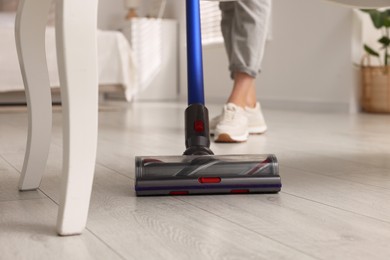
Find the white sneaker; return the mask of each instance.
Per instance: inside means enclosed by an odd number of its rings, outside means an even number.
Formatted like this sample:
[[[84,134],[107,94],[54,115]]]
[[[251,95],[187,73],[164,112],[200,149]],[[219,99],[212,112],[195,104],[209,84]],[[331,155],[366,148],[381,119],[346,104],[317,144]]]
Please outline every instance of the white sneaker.
[[[215,130],[217,125],[221,120],[222,115],[223,114],[219,115],[210,120],[209,125],[209,130],[211,135],[214,135]]]
[[[244,111],[248,119],[248,130],[249,134],[262,134],[266,132],[267,130],[267,126],[264,119],[259,102],[257,102],[255,107],[253,108],[245,107]],[[211,120],[209,124],[210,132],[211,135],[214,135],[215,130],[218,123],[221,121],[222,115],[218,115]]]
[[[215,142],[245,142],[248,138],[249,133],[248,130],[248,119],[245,113],[244,109],[232,103],[227,103],[224,107],[219,123],[216,125],[214,133],[215,138]]]
[[[250,134],[262,134],[266,132],[267,131],[267,127],[263,114],[261,110],[260,104],[261,103],[257,102],[255,107],[254,108],[246,107],[245,108],[246,115],[248,119],[248,130]]]

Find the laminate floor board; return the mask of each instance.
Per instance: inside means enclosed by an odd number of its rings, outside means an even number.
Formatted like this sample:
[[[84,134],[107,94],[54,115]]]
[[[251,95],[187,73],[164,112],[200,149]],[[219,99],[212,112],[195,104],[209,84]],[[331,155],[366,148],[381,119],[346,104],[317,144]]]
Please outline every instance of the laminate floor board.
[[[212,141],[211,148],[217,154],[251,154],[274,153],[278,156],[283,184],[282,192],[278,194],[178,197],[134,197],[134,155],[180,155],[184,150],[184,103],[136,103],[130,106],[123,103],[113,103],[114,110],[100,112],[97,162],[88,225],[84,234],[90,242],[79,247],[79,237],[67,238],[66,257],[79,256],[94,258],[99,251],[102,259],[110,259],[110,254],[123,259],[348,259],[387,259],[390,254],[387,244],[389,240],[390,210],[388,203],[390,199],[390,130],[389,116],[336,114],[265,110],[269,131],[264,135],[250,136],[248,143],[234,144],[217,144]],[[40,212],[50,212],[42,225],[35,223],[28,227],[22,222],[14,225],[9,216],[0,219],[0,227],[7,226],[7,232],[12,238],[18,235],[27,240],[35,231],[35,226],[55,241],[54,228],[62,161],[62,144],[61,113],[53,113],[53,139],[48,162],[40,190],[24,200],[12,186],[16,186],[24,155],[27,121],[27,116],[21,113],[16,115],[0,114],[0,214],[11,205],[18,205],[10,214],[23,215],[18,207],[31,207],[33,220],[39,219]],[[221,106],[210,105],[211,118],[220,112]],[[95,245],[90,236],[97,239],[98,250],[89,249]],[[45,245],[50,249],[59,250],[54,242]],[[40,252],[40,245],[31,244],[32,249]],[[67,250],[73,247],[72,255]],[[28,253],[22,250],[21,255]]]
[[[368,142],[363,140],[358,136],[353,137],[349,136],[345,137],[340,136],[335,139],[335,134],[327,133],[328,132],[323,133],[319,136],[312,136],[308,133],[298,133],[294,134],[290,133],[283,133],[279,132],[273,134],[279,136],[279,139],[273,141],[273,144],[284,145],[287,147],[291,147],[300,149],[304,148],[308,151],[312,150],[315,151],[320,151],[332,153],[336,154],[343,153],[357,154],[372,153],[389,153],[390,149],[386,143],[377,141],[378,142]],[[389,137],[384,135],[381,139],[386,139]]]
[[[136,199],[132,190],[133,184],[130,179],[118,175],[101,166],[97,166],[88,225],[88,229],[114,248],[119,254],[128,259],[138,259],[142,258],[151,259],[161,258],[170,259],[180,259],[184,258],[195,259],[223,259],[241,255],[251,259],[265,259],[269,256],[287,259],[294,256],[298,259],[312,259],[306,255],[262,237],[245,230],[240,232],[240,228],[227,222],[220,224],[218,219],[203,212],[196,212],[191,205],[191,210],[186,207],[185,203],[179,203],[175,198],[140,198]],[[62,156],[60,149],[54,147],[49,157],[49,164],[40,189],[52,199],[58,203],[58,196],[60,165],[56,159]],[[204,220],[188,231],[185,227],[190,222],[200,222],[191,220],[190,216],[197,217]],[[246,241],[244,245],[234,245],[237,236]],[[233,231],[239,234],[229,238],[228,233]],[[168,210],[166,218],[160,219],[161,215]],[[154,250],[148,248],[151,242],[153,244]],[[260,240],[262,246],[257,245]],[[132,244],[137,245],[135,250]],[[142,211],[147,211],[151,216]],[[176,226],[179,219],[180,225]],[[119,241],[127,241],[120,244]],[[134,211],[139,212],[138,216]],[[180,216],[185,212],[185,216]]]
[[[284,184],[283,188],[283,192],[292,195],[305,199],[310,200],[333,207],[376,219],[390,224],[390,207],[388,201],[390,201],[390,190],[385,188],[377,187],[339,179],[321,175],[315,174],[301,170],[280,166],[280,171],[282,174],[282,180]]]
[[[47,198],[41,199],[12,201],[0,202],[0,259],[8,260],[15,259],[30,259],[35,260],[50,259],[123,259],[98,238],[87,230],[81,236],[63,237],[58,237],[55,230],[57,205]]]
[[[131,175],[129,171],[134,169],[134,160],[135,156],[151,156],[174,155],[181,155],[184,150],[184,135],[182,136],[178,135],[177,139],[173,137],[162,134],[155,134],[145,137],[145,134],[128,132],[125,136],[116,134],[112,134],[103,130],[99,135],[98,150],[98,162],[107,167],[127,176],[134,178],[134,175]]]
[[[366,165],[363,160],[359,162],[348,160],[344,160],[346,156],[338,157],[332,157],[332,155],[318,154],[300,151],[299,153],[294,153],[291,151],[278,151],[277,154],[280,165],[299,170],[322,175],[331,176],[340,179],[362,184],[370,185],[390,189],[390,170],[379,166]],[[371,155],[367,154],[364,159],[370,158],[372,156],[376,157],[376,154]]]
[[[38,199],[47,198],[44,194],[39,191],[31,191],[19,192],[18,187],[19,178],[20,174],[6,161],[0,156],[0,202],[6,201],[25,200]]]
[[[389,134],[382,134],[381,137],[382,141],[367,141],[361,140],[360,136],[348,135],[340,135],[335,137],[337,134],[324,130],[315,130],[316,134],[314,134],[310,131],[296,130],[288,131],[277,129],[273,132],[266,135],[273,146],[285,147],[285,150],[290,151],[315,154],[320,156],[331,157],[337,159],[366,165],[378,168],[378,167],[390,170],[390,144],[386,144],[390,138]]]
[[[134,156],[146,155],[151,156],[180,155],[185,151],[184,140],[184,112],[185,107],[181,105],[173,109],[167,111],[157,106],[152,106],[144,111],[144,104],[131,108],[136,110],[131,112],[132,118],[127,115],[125,120],[118,114],[107,117],[101,117],[100,123],[103,127],[99,134],[99,138],[98,161],[107,167],[116,171],[134,178],[134,174],[130,174],[129,169],[134,169]],[[211,143],[211,147],[216,154],[224,154],[239,153],[237,146],[242,147],[244,154],[247,148],[246,144],[238,144],[235,146]],[[123,123],[126,119],[130,122]],[[124,128],[123,124],[129,125]]]
[[[315,259],[305,253],[280,243],[274,241],[261,234],[253,232],[216,216],[172,197],[142,198],[136,198],[133,188],[135,183],[128,177],[120,175],[113,171],[98,164],[96,170],[89,217],[87,228],[91,232],[125,259],[238,259],[242,258],[249,259],[267,259],[271,258],[282,259]],[[60,157],[60,150],[54,148],[49,159],[48,173],[44,176],[40,189],[58,204],[58,197],[60,166],[54,159]]]
[[[363,163],[360,167],[360,171],[357,171],[355,164],[341,158],[334,158],[316,154],[310,154],[310,150],[302,153],[291,150],[286,151],[282,146],[268,145],[268,149],[273,151],[277,154],[280,165],[280,173],[282,177],[283,185],[282,191],[294,195],[298,196],[335,207],[351,211],[361,215],[370,216],[385,221],[389,221],[390,211],[388,204],[390,200],[389,186],[390,178],[389,170],[376,167],[372,167]],[[328,164],[324,159],[328,158]],[[336,173],[337,168],[341,168]],[[379,156],[375,154],[371,156]]]
[[[390,129],[390,120],[388,116],[383,116],[362,114],[356,115],[332,114],[318,114],[302,113],[279,111],[270,111],[267,121],[271,127],[269,133],[288,136],[298,141],[313,140],[322,141],[326,140],[330,144],[343,145],[346,141],[351,140],[357,143],[367,142],[374,146],[390,144],[390,140],[382,137],[387,137]],[[343,143],[339,143],[340,139]],[[325,139],[324,137],[330,137]]]
[[[3,152],[24,152],[27,139],[27,114],[22,114],[16,113],[8,114],[0,113],[0,154]]]
[[[254,232],[208,212],[171,197],[149,197],[135,198],[131,188],[133,184],[122,185],[130,179],[120,176],[106,176],[98,174],[95,183],[89,223],[87,227],[118,252],[126,258],[143,259],[315,259],[304,252],[300,251],[268,238],[266,235]]]
[[[386,209],[388,209],[386,202],[390,200],[390,191],[379,187],[372,187],[345,180],[339,180],[329,177],[317,176],[303,167],[297,169],[288,167],[289,163],[296,160],[284,160],[283,153],[279,152],[278,154],[281,158],[281,162],[286,164],[286,167],[281,167],[281,171],[284,185],[283,191],[306,198],[310,198],[318,202],[324,203],[333,206],[346,209],[364,215],[368,215],[380,219],[388,221],[390,214]],[[58,188],[58,178],[52,177],[61,172],[59,161],[61,157],[61,152],[59,148],[53,147],[49,158],[48,171],[51,172],[50,177],[44,178],[41,188],[45,193],[50,195],[52,199],[57,200],[56,195]],[[45,183],[57,180],[57,185],[47,185]],[[129,175],[133,176],[134,172],[134,167],[128,170]],[[321,169],[321,164],[313,165],[313,168]],[[340,195],[344,196],[343,200],[336,200]],[[130,181],[124,184],[131,189]],[[47,192],[47,187],[52,187],[52,192]],[[324,194],[328,197],[319,196],[316,194]],[[301,192],[306,190],[310,190],[310,192]],[[334,204],[335,201],[339,204]],[[307,194],[306,196],[301,194]]]
[[[280,164],[286,166],[300,170],[311,172],[360,183],[386,188],[390,188],[390,169],[387,168],[388,157],[389,153],[373,149],[373,153],[368,152],[350,151],[346,150],[342,152],[338,151],[330,151],[322,146],[310,144],[302,144],[286,139],[269,138],[269,134],[262,136],[253,136],[251,140],[252,144],[235,148],[238,153],[272,153],[276,154]],[[263,139],[273,139],[266,142]],[[213,149],[218,151],[218,147]]]
[[[194,206],[212,213],[224,219],[258,233],[263,234],[272,239],[300,250],[320,259],[387,259],[390,254],[390,249],[387,245],[390,238],[390,223],[384,223],[368,217],[363,216],[291,195],[282,192],[279,196],[262,195],[223,196],[219,197],[211,196],[181,197],[177,198]]]
[[[335,145],[322,144],[314,141],[305,141],[299,142],[289,141],[288,139],[282,140],[278,139],[273,142],[273,146],[280,147],[285,147],[283,151],[281,150],[278,152],[289,152],[291,156],[302,154],[300,161],[298,157],[295,163],[303,163],[301,164],[309,163],[310,157],[317,157],[319,160],[328,158],[329,160],[333,160],[334,162],[339,161],[346,164],[345,166],[354,164],[365,168],[376,169],[382,169],[385,171],[390,172],[390,151],[380,148],[378,148],[368,144],[361,144],[358,148],[348,147],[348,148]],[[305,154],[309,153],[313,156],[307,156],[309,160],[305,161]]]
[[[99,163],[124,175],[135,177],[130,173],[129,169],[134,169],[134,157],[144,155],[156,156],[161,155],[179,155],[183,153],[184,149],[184,126],[177,121],[183,121],[183,111],[176,105],[171,105],[165,102],[163,110],[151,102],[145,108],[142,104],[139,109],[137,104],[132,105],[130,110],[127,105],[118,111],[101,112],[99,118],[99,136],[97,157]],[[56,131],[53,131],[53,142],[59,145],[62,145],[62,136],[61,129],[55,126],[61,125],[61,114],[56,114],[53,119]],[[183,107],[183,105],[178,106]]]

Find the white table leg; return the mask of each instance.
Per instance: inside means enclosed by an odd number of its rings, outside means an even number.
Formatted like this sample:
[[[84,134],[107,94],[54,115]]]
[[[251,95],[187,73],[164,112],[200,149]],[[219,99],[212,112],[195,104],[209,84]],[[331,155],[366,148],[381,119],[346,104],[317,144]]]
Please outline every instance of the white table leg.
[[[47,16],[50,8],[51,0],[20,0],[16,19],[15,30],[16,46],[21,70],[25,88],[28,107],[28,133],[27,144],[24,162],[19,184],[19,190],[31,190],[39,187],[45,168],[47,161],[50,144],[52,123],[52,114],[50,85],[47,67],[45,48],[45,32]]]
[[[63,235],[71,235],[80,234],[86,225],[95,165],[97,144],[98,112],[98,80],[97,57],[97,14],[98,0],[57,0],[56,28],[58,61],[63,111],[63,125],[64,133],[63,144],[64,148],[62,184],[57,226],[58,234]]]

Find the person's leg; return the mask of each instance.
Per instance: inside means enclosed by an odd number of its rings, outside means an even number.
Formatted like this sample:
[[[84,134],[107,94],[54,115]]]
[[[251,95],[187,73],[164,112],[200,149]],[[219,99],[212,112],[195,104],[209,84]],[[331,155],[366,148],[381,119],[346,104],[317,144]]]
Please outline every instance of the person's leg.
[[[256,87],[256,81],[254,80],[253,79],[252,84],[248,91],[246,99],[246,107],[250,107],[251,108],[255,107],[257,102]]]
[[[237,51],[233,49],[233,44],[235,41],[234,36],[232,33],[236,28],[238,23],[244,23],[246,18],[240,18],[246,15],[245,11],[249,9],[240,7],[239,5],[251,7],[251,0],[238,4],[234,2],[221,2],[219,5],[221,12],[221,29],[224,39],[225,47],[228,58],[229,59],[231,74],[234,80],[234,84],[233,89],[227,103],[233,103],[243,107],[247,106],[253,108],[256,104],[256,99],[255,78],[248,74],[239,70],[236,72],[232,71],[237,67],[245,67],[241,64],[250,63],[248,62],[242,62],[238,57]],[[263,16],[261,24],[265,24]],[[251,74],[255,74],[255,72],[251,72]],[[248,51],[246,55],[247,57],[249,52]],[[249,60],[246,56],[245,59]],[[248,35],[248,32],[244,33]],[[257,18],[256,23],[259,18]]]
[[[232,54],[232,29],[234,16],[235,6],[234,2],[219,2],[219,7],[221,11],[221,30],[224,40],[225,49],[228,57],[229,62],[230,62]]]
[[[256,103],[256,99],[255,80],[256,79],[244,72],[235,72],[234,75],[234,85],[231,93],[228,99],[227,103],[232,103],[243,108],[247,106],[248,107],[254,107]]]
[[[241,1],[226,3],[220,3],[222,14],[222,18],[221,27],[229,60],[229,69],[234,80],[234,85],[226,105],[225,105],[221,116],[215,118],[211,121],[210,125],[211,131],[215,133],[215,142],[237,142],[246,141],[249,133],[261,133],[265,132],[267,128],[258,103],[256,97],[255,78],[260,71],[260,67],[263,56],[270,11],[271,0],[241,0]]]
[[[256,98],[255,79],[260,71],[261,63],[263,58],[267,34],[268,25],[270,14],[271,4],[271,0],[243,0],[234,2],[234,16],[231,31],[230,45],[231,45],[230,53],[229,66],[234,83],[233,89],[228,101],[242,107],[254,107],[256,104]]]

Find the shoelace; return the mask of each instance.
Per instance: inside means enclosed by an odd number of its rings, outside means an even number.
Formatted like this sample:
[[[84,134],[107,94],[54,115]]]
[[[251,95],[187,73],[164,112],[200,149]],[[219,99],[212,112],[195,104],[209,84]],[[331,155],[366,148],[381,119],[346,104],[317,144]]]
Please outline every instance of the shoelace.
[[[223,121],[225,121],[229,122],[234,120],[235,114],[237,111],[233,108],[234,109],[229,109],[229,108],[224,111]]]

